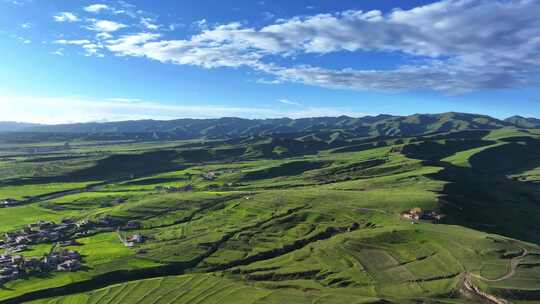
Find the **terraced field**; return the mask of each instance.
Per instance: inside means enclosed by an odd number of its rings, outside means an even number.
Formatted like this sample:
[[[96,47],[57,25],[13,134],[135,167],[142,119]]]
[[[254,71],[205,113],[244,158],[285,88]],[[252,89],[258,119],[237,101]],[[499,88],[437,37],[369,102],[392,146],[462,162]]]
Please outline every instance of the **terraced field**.
[[[25,200],[21,206],[0,209],[0,232],[10,232],[39,220],[89,220],[114,219],[116,227],[76,239],[78,244],[66,247],[82,254],[83,269],[74,272],[42,274],[8,282],[0,287],[0,303],[374,303],[471,303],[488,300],[481,293],[516,303],[540,302],[540,216],[540,194],[535,176],[540,165],[539,134],[514,130],[446,133],[412,138],[351,140],[347,142],[307,138],[287,140],[253,138],[228,142],[112,143],[98,155],[92,152],[92,143],[47,157],[31,154],[5,158],[0,168],[11,174],[0,180],[0,195]],[[441,221],[404,219],[401,213],[414,207],[445,214]],[[126,248],[118,235],[141,234],[146,241]],[[24,255],[40,255],[49,250],[52,243],[30,247]],[[128,222],[138,222],[136,229],[120,231]],[[296,143],[306,140],[301,150]],[[63,168],[55,173],[54,166]]]

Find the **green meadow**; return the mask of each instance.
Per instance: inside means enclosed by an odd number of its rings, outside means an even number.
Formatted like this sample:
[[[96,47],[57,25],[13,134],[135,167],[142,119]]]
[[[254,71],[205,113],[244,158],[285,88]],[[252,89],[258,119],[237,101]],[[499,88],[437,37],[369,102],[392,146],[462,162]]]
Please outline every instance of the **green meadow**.
[[[115,230],[101,231],[77,239],[78,245],[68,247],[82,254],[83,269],[66,273],[52,272],[11,281],[0,287],[0,303],[165,303],[475,303],[486,300],[478,293],[464,291],[466,281],[493,297],[515,303],[540,303],[540,195],[537,182],[540,175],[539,132],[523,132],[516,129],[500,129],[495,131],[446,133],[388,140],[378,138],[342,140],[327,138],[302,137],[292,141],[258,137],[227,141],[111,142],[107,144],[91,142],[74,143],[69,153],[61,151],[46,156],[30,153],[13,158],[4,157],[0,163],[0,172],[8,172],[0,180],[0,198],[26,199],[21,206],[0,209],[0,232],[14,231],[39,220],[59,221],[66,218],[95,220],[106,217],[123,224],[134,221],[141,225],[134,230],[119,233],[143,235],[145,241],[132,247],[124,246]],[[406,219],[401,214],[413,208],[432,210],[445,216],[439,221]],[[23,255],[42,256],[53,244],[32,245]]]

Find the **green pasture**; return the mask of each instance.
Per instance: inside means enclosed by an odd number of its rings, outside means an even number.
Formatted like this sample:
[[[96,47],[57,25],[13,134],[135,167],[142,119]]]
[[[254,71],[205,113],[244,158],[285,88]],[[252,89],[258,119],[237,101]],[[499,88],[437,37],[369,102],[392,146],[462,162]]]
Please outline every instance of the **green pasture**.
[[[0,197],[23,198],[83,187],[100,180],[103,185],[84,192],[57,196],[19,207],[0,209],[0,232],[12,231],[37,220],[60,220],[65,217],[94,219],[109,216],[121,222],[138,221],[141,229],[121,232],[142,234],[147,241],[130,248],[123,245],[115,232],[102,232],[78,240],[82,245],[70,247],[83,255],[84,270],[71,273],[51,273],[10,282],[0,288],[0,300],[61,286],[68,296],[38,299],[31,303],[153,303],[374,303],[382,299],[394,303],[475,303],[460,296],[459,288],[465,274],[471,274],[482,289],[517,303],[533,303],[540,300],[540,253],[538,228],[540,197],[536,184],[540,158],[535,153],[540,135],[534,130],[502,129],[475,133],[451,133],[400,139],[353,139],[349,143],[341,141],[339,132],[294,139],[248,138],[236,142],[202,141],[78,143],[67,159],[50,161],[35,155],[0,161],[0,172],[10,172],[10,178],[0,179]],[[91,280],[114,271],[136,271],[139,277],[103,288]],[[403,218],[400,213],[416,207],[446,214],[439,224],[427,219],[414,222]],[[31,247],[24,255],[42,255],[50,249],[51,243]],[[530,253],[518,263],[514,273],[505,279],[516,255],[524,250]],[[80,281],[90,285],[84,292],[69,290]],[[188,186],[194,189],[172,193],[163,188]],[[204,178],[212,171],[216,178]],[[520,295],[531,297],[527,302]]]

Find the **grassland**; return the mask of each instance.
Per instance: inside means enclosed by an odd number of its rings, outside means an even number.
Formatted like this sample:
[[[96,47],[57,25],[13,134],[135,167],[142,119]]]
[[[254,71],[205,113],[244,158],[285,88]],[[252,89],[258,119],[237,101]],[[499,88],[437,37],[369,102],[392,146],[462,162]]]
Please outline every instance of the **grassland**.
[[[83,255],[84,270],[71,273],[55,273],[9,282],[0,289],[0,303],[373,303],[384,300],[393,303],[471,303],[480,299],[468,299],[460,292],[465,278],[472,277],[479,288],[498,297],[521,303],[540,301],[540,227],[540,194],[535,183],[540,159],[535,153],[539,136],[535,133],[504,129],[488,132],[461,132],[414,138],[341,142],[330,137],[324,139],[302,138],[307,142],[300,148],[295,141],[270,138],[226,142],[110,143],[77,143],[68,153],[60,151],[46,157],[30,154],[4,158],[0,170],[11,167],[11,173],[0,179],[0,196],[30,199],[24,206],[0,209],[0,232],[11,231],[38,220],[96,219],[108,216],[122,223],[138,221],[141,227],[131,232],[144,235],[147,241],[134,247],[124,247],[115,232],[102,232],[77,240],[81,245],[72,247]],[[414,223],[399,216],[401,212],[417,207],[446,214],[441,222],[421,221]],[[25,255],[39,255],[50,248],[50,243],[32,247]],[[518,261],[513,259],[520,251],[528,254]],[[46,195],[64,190],[77,190],[52,196]],[[188,186],[187,191],[170,191]],[[514,263],[518,266],[508,275]]]

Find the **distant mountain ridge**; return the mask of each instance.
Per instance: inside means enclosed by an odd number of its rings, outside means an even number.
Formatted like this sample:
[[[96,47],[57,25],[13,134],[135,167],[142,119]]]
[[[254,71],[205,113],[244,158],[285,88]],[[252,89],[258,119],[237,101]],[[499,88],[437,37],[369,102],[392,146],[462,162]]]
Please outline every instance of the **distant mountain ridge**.
[[[506,127],[533,128],[540,127],[540,120],[515,116],[502,121],[485,115],[449,112],[438,114],[417,114],[406,116],[378,115],[355,118],[346,116],[305,118],[295,119],[288,118],[266,119],[249,119],[230,117],[214,119],[181,119],[165,121],[153,120],[144,120],[97,123],[84,123],[53,125],[19,124],[9,123],[0,123],[0,131],[45,133],[104,134],[151,134],[158,139],[164,135],[168,138],[183,139],[208,138],[233,138],[237,137],[285,134],[335,133],[339,136],[346,133],[348,137],[371,136],[413,136],[431,133],[468,130],[495,129]]]
[[[5,121],[5,122],[0,121],[0,132],[4,132],[21,131],[27,128],[34,127],[43,126],[45,125],[36,124],[32,123],[16,122]]]
[[[518,115],[505,119],[505,121],[515,125],[515,126],[523,128],[540,128],[540,119],[529,117],[516,116]]]

